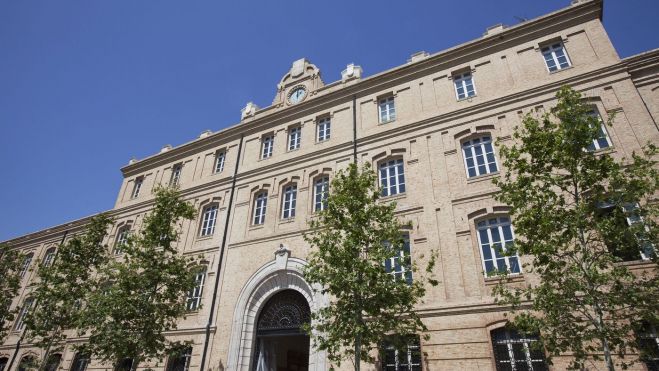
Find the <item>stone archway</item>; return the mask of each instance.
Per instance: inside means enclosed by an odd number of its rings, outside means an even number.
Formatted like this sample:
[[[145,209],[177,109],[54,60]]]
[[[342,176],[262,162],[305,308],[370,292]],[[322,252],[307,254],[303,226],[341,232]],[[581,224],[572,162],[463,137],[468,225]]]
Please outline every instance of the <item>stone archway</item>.
[[[306,263],[301,259],[290,257],[290,251],[282,246],[275,253],[275,259],[263,266],[250,278],[242,289],[235,307],[228,356],[227,369],[231,370],[250,371],[253,363],[256,346],[256,322],[262,309],[272,296],[284,290],[294,290],[305,298],[312,313],[317,308],[327,305],[328,299],[320,294],[315,294],[311,287],[302,276],[302,269]],[[326,357],[325,352],[319,352],[310,346],[309,353],[309,371],[326,371]]]

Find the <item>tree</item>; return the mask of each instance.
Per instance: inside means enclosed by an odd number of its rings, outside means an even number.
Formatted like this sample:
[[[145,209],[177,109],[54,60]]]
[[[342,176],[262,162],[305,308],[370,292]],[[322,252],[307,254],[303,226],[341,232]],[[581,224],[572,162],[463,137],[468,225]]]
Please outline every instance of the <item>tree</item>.
[[[0,244],[0,277],[3,277],[0,280],[0,343],[4,338],[8,332],[15,315],[17,308],[11,309],[12,299],[17,296],[21,280],[21,266],[24,260],[25,256],[15,249],[11,249],[8,245]]]
[[[48,264],[41,264],[37,270],[38,279],[32,297],[36,304],[27,317],[25,321],[27,329],[27,338],[44,351],[44,355],[41,361],[37,362],[39,369],[45,369],[51,356],[55,351],[62,350],[68,335],[75,334],[75,329],[80,328],[83,311],[87,307],[90,294],[94,291],[98,284],[97,272],[108,263],[108,247],[102,243],[107,235],[107,230],[113,221],[107,214],[101,214],[92,218],[82,234],[76,235],[58,247],[56,257]],[[72,334],[66,330],[73,330]]]
[[[604,124],[610,127],[612,118],[605,123],[593,113],[593,108],[582,101],[580,94],[564,86],[557,94],[558,105],[539,119],[529,115],[525,117],[521,128],[516,128],[513,137],[516,144],[502,147],[500,151],[507,173],[495,182],[501,190],[495,198],[511,207],[517,238],[514,246],[504,253],[530,257],[531,264],[525,266],[525,271],[539,278],[523,287],[513,287],[504,280],[495,289],[497,300],[504,305],[513,305],[513,325],[525,332],[542,334],[541,344],[551,357],[569,353],[573,356],[570,367],[583,368],[586,362],[604,359],[609,371],[617,364],[624,368],[629,362],[622,357],[638,347],[633,334],[639,323],[645,321],[656,325],[659,313],[659,281],[652,271],[657,269],[655,248],[657,244],[657,206],[651,200],[657,189],[659,175],[652,157],[656,154],[655,146],[647,145],[644,155],[633,154],[631,159],[615,160],[611,152],[594,150],[593,142],[605,140]],[[640,259],[641,253],[655,261],[648,263],[644,272],[631,271],[625,260]]]
[[[99,271],[100,288],[91,293],[82,328],[89,333],[88,351],[103,361],[118,364],[130,358],[132,371],[143,361],[158,359],[181,347],[182,343],[169,341],[163,333],[176,329],[178,320],[186,315],[186,294],[195,287],[195,276],[199,268],[192,258],[184,257],[176,248],[182,220],[195,218],[195,210],[192,205],[179,199],[177,190],[169,188],[160,188],[155,191],[155,207],[143,220],[143,225],[137,234],[128,236],[126,242],[122,247],[123,258],[111,261]]]
[[[340,171],[332,182],[326,208],[310,221],[311,231],[303,237],[312,247],[304,273],[305,279],[330,297],[330,304],[312,314],[312,324],[307,328],[317,348],[328,351],[329,360],[338,364],[347,357],[354,357],[355,370],[360,370],[360,360],[373,362],[371,352],[391,334],[399,335],[395,340],[427,330],[414,309],[425,293],[425,278],[417,275],[411,282],[411,275],[399,274],[389,271],[384,263],[393,261],[406,272],[417,272],[416,265],[412,263],[409,251],[405,252],[403,229],[410,227],[401,223],[394,214],[395,203],[380,202],[380,191],[376,185],[376,176],[368,164],[361,169],[352,163],[346,171]],[[430,272],[434,263],[433,253],[426,270]],[[428,279],[435,286],[435,280]]]

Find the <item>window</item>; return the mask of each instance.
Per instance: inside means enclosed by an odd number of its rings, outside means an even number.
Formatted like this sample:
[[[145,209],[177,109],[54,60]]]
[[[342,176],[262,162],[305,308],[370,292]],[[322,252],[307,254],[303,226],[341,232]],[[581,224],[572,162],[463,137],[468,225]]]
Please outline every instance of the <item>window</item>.
[[[192,349],[191,347],[187,347],[179,353],[175,354],[172,354],[169,358],[167,366],[167,371],[188,371],[190,368],[190,361]]]
[[[659,336],[656,327],[647,322],[640,325],[640,328],[636,331],[639,350],[641,351],[640,358],[645,364],[650,371],[659,371]]]
[[[200,233],[200,236],[209,236],[215,233],[214,232],[217,216],[218,208],[218,204],[214,204],[208,206],[203,209],[202,217],[202,221]]]
[[[397,255],[385,261],[385,270],[393,276],[395,280],[400,280],[405,279],[409,285],[412,283],[412,274],[411,257],[409,235],[404,233],[403,238],[403,244],[397,254]]]
[[[182,169],[182,164],[178,163],[180,164],[176,164],[172,167],[172,171],[169,184],[171,186],[175,186],[179,185]]]
[[[562,42],[558,42],[553,44],[549,46],[542,47],[541,50],[547,67],[550,72],[561,70],[567,68],[571,65],[568,57],[565,51],[564,46]]]
[[[484,270],[486,275],[501,272],[514,273],[512,274],[520,273],[520,267],[517,255],[507,256],[506,251],[514,242],[513,228],[508,217],[498,217],[480,221],[477,224],[477,230]]]
[[[638,203],[623,203],[618,206],[612,202],[600,202],[598,206],[601,216],[605,218],[613,218],[613,229],[605,229],[603,237],[609,251],[615,256],[619,258],[623,261],[632,261],[641,259],[645,260],[649,260],[656,254],[655,247],[648,234],[648,228],[645,224]],[[626,232],[621,236],[617,234],[622,228]],[[610,230],[611,234],[605,233]]]
[[[265,221],[267,202],[267,192],[264,191],[257,194],[254,204],[253,221],[253,225],[262,225]]]
[[[532,344],[538,340],[538,336],[523,336],[513,329],[501,328],[492,331],[491,334],[497,371],[518,371],[522,370],[537,371],[548,371],[543,350]]]
[[[70,371],[85,371],[87,368],[91,360],[89,354],[78,352],[76,354],[72,363]]]
[[[462,145],[463,154],[467,173],[469,178],[487,174],[497,172],[498,168],[495,157],[491,137],[489,136],[485,136],[466,141]]]
[[[56,248],[54,247],[50,247],[46,252],[42,261],[42,265],[46,267],[49,267],[53,263],[56,253]]]
[[[262,145],[261,158],[264,159],[271,157],[273,153],[274,137],[275,136],[269,135],[271,136],[266,136],[262,138]]]
[[[384,342],[382,349],[382,371],[422,371],[421,360],[420,342],[418,336],[413,336],[403,340],[405,341],[402,347],[396,347],[390,339]]]
[[[17,319],[15,323],[14,328],[15,331],[19,331],[23,329],[25,324],[25,319],[34,302],[34,298],[27,298],[24,302],[22,307],[18,315]]]
[[[114,371],[130,371],[132,368],[133,363],[133,359],[131,358],[124,358],[116,363],[114,369]]]
[[[223,151],[217,151],[215,155],[215,164],[214,173],[220,173],[224,170],[225,160],[225,152]]]
[[[124,226],[120,228],[116,238],[113,250],[114,255],[119,255],[123,253],[123,248],[126,244],[128,240],[128,236],[130,232],[130,227],[128,226]]]
[[[392,159],[394,160],[384,161],[380,163],[379,167],[381,191],[382,196],[390,196],[405,192],[405,184],[403,160],[401,159]]]
[[[33,253],[28,253],[25,257],[22,264],[20,274],[20,278],[24,278],[29,269],[34,255]]]
[[[319,142],[329,140],[331,135],[331,122],[330,117],[325,117],[320,119],[319,119],[317,123],[317,141]]]
[[[54,354],[53,354],[48,357],[48,360],[43,370],[46,371],[55,371],[57,370],[60,363],[61,363],[62,355],[58,353]]]
[[[0,371],[4,371],[5,370],[9,360],[7,357],[1,357],[0,360]]]
[[[206,274],[206,268],[201,269],[195,276],[195,287],[188,293],[187,302],[186,306],[188,310],[196,310],[200,307],[203,290]]]
[[[18,366],[17,371],[21,371],[36,370],[38,369],[37,364],[37,362],[34,356],[28,355],[22,358]]]
[[[300,125],[295,127],[289,128],[288,143],[288,149],[289,151],[294,150],[296,150],[300,148],[301,138],[301,129]]]
[[[139,177],[135,179],[135,181],[132,193],[131,194],[131,199],[137,198],[139,196],[140,192],[143,182],[143,177]]]
[[[588,116],[590,116],[598,120],[599,124],[599,136],[595,139],[594,139],[592,144],[587,147],[587,151],[594,151],[612,146],[611,142],[605,127],[604,123],[599,114],[596,110],[591,110],[593,111],[588,112]]]
[[[392,95],[388,97],[379,99],[378,103],[379,111],[379,117],[380,123],[385,123],[396,120],[396,114],[394,98]]]
[[[329,194],[329,176],[324,175],[319,177],[315,180],[314,189],[314,211],[318,212],[326,209],[327,205],[327,201]]]
[[[297,184],[292,184],[285,187],[282,198],[282,219],[286,219],[295,217],[296,202],[297,194]]]
[[[465,73],[453,76],[457,99],[459,100],[474,96],[476,95],[472,76],[470,72]]]

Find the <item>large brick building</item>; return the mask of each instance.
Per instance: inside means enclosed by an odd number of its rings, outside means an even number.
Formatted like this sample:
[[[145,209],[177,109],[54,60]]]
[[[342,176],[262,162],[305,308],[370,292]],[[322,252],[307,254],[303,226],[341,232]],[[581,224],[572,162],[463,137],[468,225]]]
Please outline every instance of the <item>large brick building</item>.
[[[659,142],[659,49],[621,60],[602,26],[602,0],[573,1],[569,7],[511,27],[497,26],[488,29],[483,37],[434,54],[417,53],[401,66],[362,79],[360,66],[348,65],[337,82],[325,83],[318,69],[307,60],[296,60],[277,86],[273,104],[262,109],[250,103],[243,109],[240,122],[217,132],[204,132],[195,140],[174,148],[167,146],[151,157],[132,161],[122,169],[124,179],[111,215],[118,221],[109,233],[108,245],[114,246],[128,231],[138,229],[153,202],[152,188],[176,182],[185,198],[199,210],[197,220],[184,223],[179,249],[184,255],[204,255],[208,267],[192,300],[193,311],[170,336],[195,342],[188,356],[180,360],[164,360],[151,366],[157,369],[173,367],[220,370],[250,370],[270,362],[291,370],[328,370],[326,355],[314,350],[305,336],[294,335],[296,328],[277,328],[264,317],[281,315],[276,309],[284,304],[303,313],[323,305],[328,299],[315,295],[300,273],[309,249],[301,236],[320,207],[331,176],[352,161],[371,164],[387,177],[385,199],[397,202],[398,217],[413,222],[408,236],[412,256],[420,265],[430,249],[438,250],[439,259],[434,273],[441,283],[429,289],[423,304],[417,308],[429,330],[430,340],[420,340],[421,356],[412,342],[408,354],[399,354],[398,360],[387,358],[366,369],[477,370],[543,368],[542,356],[523,349],[513,353],[513,344],[528,343],[501,329],[505,322],[503,310],[494,304],[491,293],[494,282],[484,273],[500,264],[486,247],[492,238],[512,239],[514,223],[508,218],[506,205],[498,204],[492,197],[497,190],[490,181],[502,170],[493,141],[510,141],[513,128],[526,113],[542,113],[555,103],[555,92],[566,83],[581,92],[603,119],[615,112],[615,120],[594,147],[620,157],[629,156],[648,141]],[[47,260],[64,237],[80,231],[89,219],[82,219],[6,241],[32,254],[25,267]],[[42,353],[24,342],[17,346],[23,330],[20,317],[0,349],[0,366],[11,362],[13,371],[24,357]],[[87,362],[68,348],[61,355],[60,368],[82,370]],[[27,270],[14,307],[29,302],[33,272]],[[652,264],[642,258],[631,264],[637,269],[649,268]],[[533,278],[521,271],[513,279],[522,282]],[[563,370],[563,360],[558,359],[550,369]],[[91,360],[89,368],[112,368]]]

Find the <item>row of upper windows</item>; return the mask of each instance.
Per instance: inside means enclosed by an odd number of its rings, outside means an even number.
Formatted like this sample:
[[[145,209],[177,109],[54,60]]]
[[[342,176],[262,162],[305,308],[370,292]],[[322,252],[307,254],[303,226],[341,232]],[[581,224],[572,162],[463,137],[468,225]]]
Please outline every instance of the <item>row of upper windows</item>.
[[[316,142],[323,142],[329,140],[331,137],[331,117],[321,117],[316,122]],[[298,125],[288,127],[287,144],[287,151],[293,151],[298,149],[301,147],[302,135],[302,128]],[[273,155],[274,149],[274,134],[269,134],[261,137],[261,145],[260,158],[265,159],[269,158]]]

